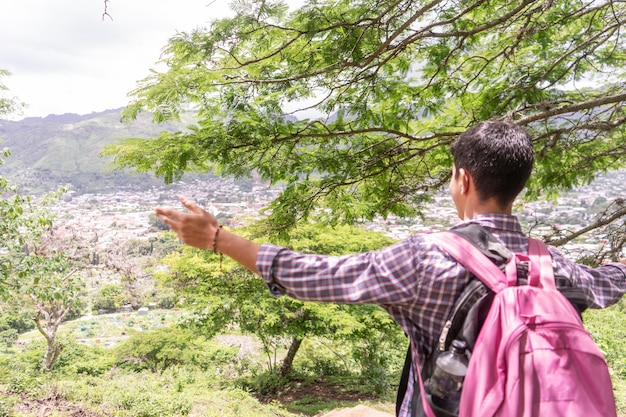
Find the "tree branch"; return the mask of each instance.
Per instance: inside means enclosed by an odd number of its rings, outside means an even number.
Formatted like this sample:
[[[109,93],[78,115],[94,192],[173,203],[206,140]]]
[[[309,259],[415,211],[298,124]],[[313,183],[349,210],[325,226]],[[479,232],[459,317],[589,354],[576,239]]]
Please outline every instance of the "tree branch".
[[[554,116],[586,110],[609,104],[618,103],[626,100],[626,93],[604,97],[593,100],[553,109],[548,111],[524,117],[516,121],[517,124],[522,125],[527,125],[540,120],[546,120]]]
[[[103,0],[104,4],[104,10],[102,15],[102,19],[104,22],[105,17],[108,17],[111,21],[113,20],[111,15],[108,12],[108,4],[110,0]]]
[[[622,206],[607,217],[603,217],[604,213],[595,221],[589,225],[570,234],[568,236],[556,239],[547,238],[545,243],[555,246],[562,246],[582,235],[591,231],[607,225],[625,216],[626,216],[626,206],[623,199],[619,199],[614,202],[620,206]]]

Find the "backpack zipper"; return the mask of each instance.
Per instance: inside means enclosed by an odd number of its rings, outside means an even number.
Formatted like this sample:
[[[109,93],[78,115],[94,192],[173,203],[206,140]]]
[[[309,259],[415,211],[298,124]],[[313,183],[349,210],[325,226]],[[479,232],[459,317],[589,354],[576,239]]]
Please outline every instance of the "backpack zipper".
[[[544,323],[540,324],[522,324],[508,337],[509,341],[505,347],[505,351],[509,351],[511,344],[517,341],[520,335],[530,329],[531,327],[536,328],[568,328],[573,330],[577,330],[583,332],[591,337],[588,332],[583,327],[583,329],[578,325],[567,323]]]
[[[441,334],[439,338],[439,344],[438,348],[440,352],[442,352],[446,350],[445,345],[445,341],[446,343],[447,336],[452,325],[452,321],[451,320],[447,320],[442,330]]]

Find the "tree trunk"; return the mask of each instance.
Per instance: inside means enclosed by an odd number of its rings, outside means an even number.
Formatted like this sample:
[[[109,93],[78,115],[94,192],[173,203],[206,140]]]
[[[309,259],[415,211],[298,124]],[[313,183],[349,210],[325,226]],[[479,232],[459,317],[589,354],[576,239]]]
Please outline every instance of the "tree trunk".
[[[58,359],[63,347],[62,343],[55,343],[55,337],[47,340],[47,347],[42,362],[42,367],[47,371],[51,371],[55,365]]]
[[[283,377],[289,374],[292,368],[294,358],[296,354],[299,349],[303,339],[295,337],[292,341],[290,345],[286,356],[283,361],[279,372],[279,376]]]
[[[46,351],[44,354],[42,361],[42,367],[44,370],[51,371],[55,365],[63,348],[63,344],[56,341],[57,332],[63,320],[67,315],[70,309],[69,306],[59,308],[53,315],[47,314],[43,314],[48,318],[46,326],[42,324],[42,309],[39,310],[37,315],[34,319],[35,324],[39,332],[43,335],[46,340]]]

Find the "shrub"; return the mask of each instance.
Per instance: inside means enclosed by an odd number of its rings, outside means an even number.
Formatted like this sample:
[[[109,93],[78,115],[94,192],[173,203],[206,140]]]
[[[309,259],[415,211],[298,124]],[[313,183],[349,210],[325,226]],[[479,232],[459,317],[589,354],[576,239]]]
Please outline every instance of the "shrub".
[[[136,333],[117,347],[115,351],[119,366],[136,371],[149,370],[153,372],[162,371],[172,366],[185,365],[199,366],[204,369],[224,365],[229,365],[236,362],[236,350],[208,342],[202,337],[195,335],[192,331],[175,327],[171,327],[146,332]]]
[[[0,331],[11,329],[15,329],[18,333],[22,333],[32,329],[35,327],[33,319],[35,313],[31,311],[8,311],[4,312],[0,312]],[[2,306],[0,306],[0,310],[2,310]]]
[[[239,385],[246,390],[250,390],[264,396],[272,395],[277,393],[287,386],[288,382],[289,382],[287,378],[281,377],[274,371],[266,371],[257,375],[239,380]]]
[[[102,310],[113,311],[118,309],[129,302],[129,297],[121,286],[113,284],[107,284],[102,286],[96,294],[93,301],[93,308],[96,310]]]
[[[175,307],[175,306],[179,299],[178,295],[174,291],[173,289],[169,288],[161,288],[154,294],[152,298],[153,300],[159,308],[167,309]]]

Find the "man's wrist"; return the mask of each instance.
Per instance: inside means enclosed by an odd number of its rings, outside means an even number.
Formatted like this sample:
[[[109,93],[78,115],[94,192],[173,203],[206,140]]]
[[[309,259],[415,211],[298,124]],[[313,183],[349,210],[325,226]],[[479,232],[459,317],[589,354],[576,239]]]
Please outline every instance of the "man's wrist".
[[[222,228],[222,225],[218,225],[215,230],[213,237],[212,246],[211,246],[213,253],[218,253],[217,246],[219,233]]]

